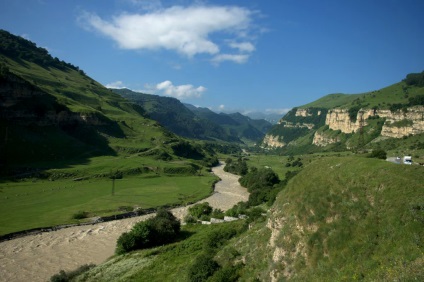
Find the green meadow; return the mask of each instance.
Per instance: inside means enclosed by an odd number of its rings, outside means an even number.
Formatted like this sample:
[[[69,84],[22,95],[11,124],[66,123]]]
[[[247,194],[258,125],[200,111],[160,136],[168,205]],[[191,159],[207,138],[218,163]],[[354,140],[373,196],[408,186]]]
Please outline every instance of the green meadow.
[[[88,213],[88,217],[117,214],[124,208],[132,208],[139,207],[143,209],[167,205],[182,205],[199,200],[208,196],[212,191],[213,184],[216,179],[213,175],[193,176],[158,176],[154,174],[149,174],[140,176],[126,177],[115,180],[114,189],[114,195],[112,195],[112,179],[104,178],[76,181],[65,179],[55,181],[43,180],[33,180],[2,183],[0,195],[0,212],[5,216],[0,219],[0,235],[27,229],[71,223],[77,223],[79,220],[73,219],[73,215],[81,211]]]

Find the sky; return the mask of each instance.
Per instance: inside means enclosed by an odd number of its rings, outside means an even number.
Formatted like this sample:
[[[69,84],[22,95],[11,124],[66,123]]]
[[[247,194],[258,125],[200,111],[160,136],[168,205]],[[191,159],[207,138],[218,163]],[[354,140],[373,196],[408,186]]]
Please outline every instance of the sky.
[[[0,28],[25,38],[48,50],[51,55],[81,68],[89,76],[107,87],[116,88],[126,88],[145,93],[175,97],[183,102],[217,111],[246,113],[254,111],[283,114],[291,108],[305,104],[332,93],[355,94],[380,89],[400,81],[409,73],[424,71],[424,0],[224,0],[220,1],[184,0],[12,0],[0,0]]]

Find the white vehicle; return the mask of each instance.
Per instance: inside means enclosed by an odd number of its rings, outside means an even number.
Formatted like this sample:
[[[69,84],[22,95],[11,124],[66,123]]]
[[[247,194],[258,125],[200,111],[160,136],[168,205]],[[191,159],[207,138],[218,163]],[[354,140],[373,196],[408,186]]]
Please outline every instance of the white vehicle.
[[[404,156],[403,159],[403,163],[408,165],[412,165],[412,157],[410,156]]]

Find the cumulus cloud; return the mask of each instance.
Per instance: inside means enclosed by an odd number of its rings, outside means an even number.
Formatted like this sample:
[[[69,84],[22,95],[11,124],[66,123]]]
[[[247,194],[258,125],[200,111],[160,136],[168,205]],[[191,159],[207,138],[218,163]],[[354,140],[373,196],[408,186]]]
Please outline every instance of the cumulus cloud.
[[[114,81],[116,82],[112,82],[105,85],[106,88],[120,89],[125,88],[127,88],[123,85],[125,84],[121,81]]]
[[[228,38],[224,39],[231,41],[230,47],[236,49],[240,52],[251,52],[255,50],[254,45],[246,40],[237,43],[237,38],[247,35],[252,28],[252,16],[254,12],[242,7],[232,6],[212,6],[196,5],[187,7],[178,6],[135,14],[124,13],[113,17],[109,20],[103,19],[97,15],[87,12],[81,15],[80,20],[84,27],[98,32],[114,40],[120,48],[135,50],[145,49],[154,50],[162,49],[175,51],[188,57],[192,57],[198,54],[219,55],[223,46],[219,46],[218,41],[212,40],[211,36],[217,34]],[[214,62],[226,60],[241,63],[247,60],[248,56],[239,54],[231,55],[221,54]]]
[[[192,98],[200,98],[202,95],[207,89],[203,86],[195,87],[194,86],[190,84],[180,85],[175,86],[171,81],[167,80],[157,84],[156,89],[166,95],[174,97],[179,99]]]

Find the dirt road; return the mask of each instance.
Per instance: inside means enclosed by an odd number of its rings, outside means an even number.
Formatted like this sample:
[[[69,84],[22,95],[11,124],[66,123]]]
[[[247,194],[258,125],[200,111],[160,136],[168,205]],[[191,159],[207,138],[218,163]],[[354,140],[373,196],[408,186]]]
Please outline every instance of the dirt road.
[[[62,270],[72,270],[84,264],[100,264],[108,258],[113,255],[117,238],[124,232],[129,231],[135,223],[143,220],[154,215],[146,215],[138,217],[84,226],[79,226],[41,234],[23,237],[0,243],[0,281],[16,282],[27,281],[48,281],[51,276]],[[199,202],[209,202],[211,206],[225,211],[240,201],[247,201],[248,193],[245,188],[241,187],[238,182],[238,177],[223,171],[223,165],[213,168],[213,172],[222,180],[216,184],[214,194]],[[187,213],[188,207],[182,207],[171,210],[181,220]]]

